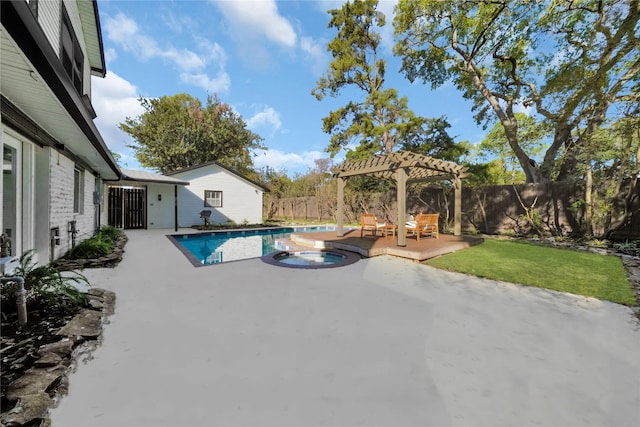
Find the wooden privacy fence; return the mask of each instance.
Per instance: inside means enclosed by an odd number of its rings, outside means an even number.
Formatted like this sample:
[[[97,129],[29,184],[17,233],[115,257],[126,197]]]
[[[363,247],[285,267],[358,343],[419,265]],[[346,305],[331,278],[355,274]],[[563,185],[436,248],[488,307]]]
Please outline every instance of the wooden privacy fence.
[[[584,186],[556,181],[556,183],[491,186],[477,188],[463,187],[462,198],[462,229],[467,232],[477,232],[489,234],[511,233],[520,234],[533,234],[548,233],[564,235],[581,232],[585,221],[584,196]],[[319,201],[314,197],[271,199],[268,195],[265,199],[265,216],[277,219],[300,219],[326,221],[335,221],[335,201]],[[414,215],[418,213],[440,213],[441,225],[445,230],[453,220],[453,189],[441,186],[424,187],[418,192],[409,191],[407,199],[407,213]],[[361,212],[371,212],[397,223],[395,190],[386,193],[352,194],[346,199],[347,222],[358,223]],[[614,234],[619,238],[640,239],[640,215],[633,215],[625,227]],[[612,205],[605,208],[612,210],[611,220],[616,221],[623,205],[623,200],[614,200]],[[594,222],[596,236],[605,230],[604,219],[595,217]],[[632,210],[640,210],[640,205],[637,200]],[[634,190],[640,196],[639,187]],[[532,228],[532,222],[538,225]]]

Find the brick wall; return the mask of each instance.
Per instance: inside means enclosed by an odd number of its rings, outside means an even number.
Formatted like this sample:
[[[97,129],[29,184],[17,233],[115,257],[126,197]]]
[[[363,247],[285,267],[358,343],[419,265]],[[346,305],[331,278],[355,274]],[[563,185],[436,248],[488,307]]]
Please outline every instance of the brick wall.
[[[54,258],[59,258],[72,248],[72,235],[68,231],[68,225],[69,221],[75,220],[77,229],[76,244],[83,240],[92,236],[94,231],[94,215],[93,194],[95,183],[95,177],[88,171],[84,171],[84,200],[82,212],[74,213],[74,169],[75,165],[72,160],[57,152],[52,150],[50,165],[50,228],[60,227],[60,245],[55,247]]]

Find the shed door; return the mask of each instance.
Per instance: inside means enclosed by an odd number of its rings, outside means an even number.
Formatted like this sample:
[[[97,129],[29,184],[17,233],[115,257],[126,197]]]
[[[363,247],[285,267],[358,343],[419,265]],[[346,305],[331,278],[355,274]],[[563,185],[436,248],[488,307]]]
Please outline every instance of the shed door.
[[[126,229],[146,229],[146,188],[134,188],[112,187],[109,189],[108,212],[108,224],[115,227]]]

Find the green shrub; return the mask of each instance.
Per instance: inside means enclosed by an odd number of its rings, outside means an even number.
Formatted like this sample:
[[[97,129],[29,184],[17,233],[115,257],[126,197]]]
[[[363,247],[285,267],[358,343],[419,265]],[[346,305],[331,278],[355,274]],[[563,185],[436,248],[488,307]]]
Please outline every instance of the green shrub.
[[[66,258],[71,259],[88,259],[97,258],[111,253],[114,247],[114,243],[109,237],[104,237],[100,234],[98,234],[92,238],[83,241],[69,251]]]
[[[97,231],[96,236],[101,236],[110,240],[114,242],[123,234],[122,230],[112,226],[103,226]]]
[[[23,278],[26,292],[26,300],[28,305],[34,305],[47,308],[53,311],[69,312],[88,303],[88,296],[78,288],[77,284],[87,288],[91,286],[86,278],[78,272],[65,272],[64,275],[57,271],[49,265],[39,266],[33,261],[34,250],[23,253],[20,259],[20,266],[15,270],[15,275]],[[2,285],[0,292],[0,298],[2,302],[2,310],[15,311],[15,293],[17,289],[17,283],[11,282]]]

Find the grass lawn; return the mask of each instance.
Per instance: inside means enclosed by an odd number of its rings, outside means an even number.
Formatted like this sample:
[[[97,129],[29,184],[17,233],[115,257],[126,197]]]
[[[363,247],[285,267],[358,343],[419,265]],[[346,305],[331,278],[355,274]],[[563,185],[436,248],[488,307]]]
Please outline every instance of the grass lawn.
[[[620,258],[566,249],[551,248],[528,243],[491,239],[487,239],[484,243],[465,250],[426,261],[426,264],[439,268],[496,280],[538,287],[592,297],[632,306],[637,304]]]

